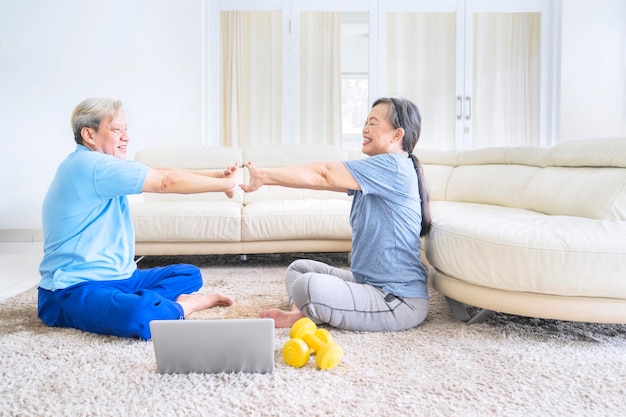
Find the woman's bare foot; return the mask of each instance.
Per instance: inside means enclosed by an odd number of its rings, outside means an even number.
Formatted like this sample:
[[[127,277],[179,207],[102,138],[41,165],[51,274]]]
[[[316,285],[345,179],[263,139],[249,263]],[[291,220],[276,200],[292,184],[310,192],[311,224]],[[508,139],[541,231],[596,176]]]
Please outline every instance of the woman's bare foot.
[[[229,306],[233,304],[232,299],[220,293],[195,294],[183,294],[178,297],[176,301],[178,303],[182,306],[185,317],[189,316],[192,313],[217,306]]]
[[[268,310],[264,310],[259,313],[259,317],[264,318],[270,318],[274,320],[274,324],[275,328],[283,328],[290,327],[299,319],[305,317],[299,310],[295,309],[290,311],[286,311],[278,309],[270,309]]]

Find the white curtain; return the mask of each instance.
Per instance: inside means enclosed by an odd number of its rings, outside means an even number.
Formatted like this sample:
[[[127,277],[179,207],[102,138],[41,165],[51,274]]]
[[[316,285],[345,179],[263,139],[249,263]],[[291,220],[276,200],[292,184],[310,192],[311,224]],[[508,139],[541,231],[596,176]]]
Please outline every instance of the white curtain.
[[[280,144],[282,140],[281,136],[282,110],[282,33],[281,12],[229,12],[220,13],[221,49],[220,54],[221,60],[220,107],[222,111],[220,145],[225,146],[243,147]]]
[[[474,16],[474,45],[472,139],[472,148],[496,146],[538,146],[540,142],[540,65],[540,13],[479,13]]]
[[[300,25],[300,55],[299,108],[288,109],[292,114],[282,115],[282,88],[283,76],[296,76],[282,73],[282,60],[288,58],[282,56],[282,34],[281,12],[249,11],[228,11],[220,14],[221,36],[220,66],[221,76],[221,108],[223,112],[220,145],[246,147],[251,146],[274,145],[283,143],[281,123],[299,114],[299,137],[296,142],[302,144],[341,144],[341,119],[340,14],[330,12],[301,12]]]
[[[341,23],[340,12],[303,12],[300,16],[300,76],[299,139],[298,144],[341,144]]]
[[[426,13],[394,12],[387,15],[387,46],[386,50],[387,74],[387,95],[405,97],[412,100],[419,108],[422,118],[422,130],[419,142],[420,147],[437,149],[455,149],[455,132],[456,102],[455,96],[456,62],[455,55],[456,17],[455,13]]]

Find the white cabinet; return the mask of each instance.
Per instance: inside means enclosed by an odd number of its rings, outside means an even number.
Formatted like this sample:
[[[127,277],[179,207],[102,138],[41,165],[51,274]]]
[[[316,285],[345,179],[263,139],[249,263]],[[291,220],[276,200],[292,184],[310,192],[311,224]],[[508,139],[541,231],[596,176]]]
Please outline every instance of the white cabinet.
[[[380,4],[378,23],[380,32],[378,46],[378,95],[403,95],[415,101],[422,111],[423,131],[420,146],[445,149],[468,149],[492,146],[550,145],[553,140],[556,113],[554,103],[554,72],[556,67],[553,48],[555,25],[554,1],[506,1],[480,0],[418,1],[410,2],[391,0]]]

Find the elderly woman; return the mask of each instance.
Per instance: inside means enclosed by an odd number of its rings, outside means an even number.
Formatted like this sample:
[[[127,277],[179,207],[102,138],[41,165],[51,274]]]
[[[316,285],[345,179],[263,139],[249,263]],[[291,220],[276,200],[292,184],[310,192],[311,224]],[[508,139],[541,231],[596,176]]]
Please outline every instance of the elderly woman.
[[[362,152],[370,157],[358,160],[338,162],[323,162],[280,168],[257,168],[250,161],[247,165],[250,175],[249,184],[241,186],[244,191],[251,192],[264,185],[278,185],[290,187],[344,191],[354,196],[350,216],[352,231],[352,263],[350,272],[311,260],[297,260],[288,267],[285,279],[290,306],[288,311],[273,309],[261,311],[259,316],[274,318],[276,327],[288,327],[306,315],[318,324],[327,324],[341,329],[361,331],[397,331],[417,326],[426,318],[428,310],[427,272],[420,258],[420,237],[428,233],[430,226],[429,201],[420,163],[413,151],[420,135],[421,118],[417,107],[409,100],[397,98],[381,98],[374,102],[363,128]]]

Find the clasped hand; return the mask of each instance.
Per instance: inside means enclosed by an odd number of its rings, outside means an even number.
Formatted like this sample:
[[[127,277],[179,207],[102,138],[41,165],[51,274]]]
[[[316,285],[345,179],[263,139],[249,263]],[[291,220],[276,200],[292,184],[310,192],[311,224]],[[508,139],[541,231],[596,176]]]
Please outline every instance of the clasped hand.
[[[248,162],[243,167],[247,167],[250,175],[250,179],[248,184],[239,184],[239,187],[245,192],[251,192],[255,191],[263,185],[263,184],[260,178],[259,172],[252,162]],[[232,184],[229,184],[229,189],[225,193],[229,199],[234,196],[236,186],[235,179],[235,175],[238,169],[238,164],[232,164],[225,168],[222,174],[224,179],[233,179]]]

